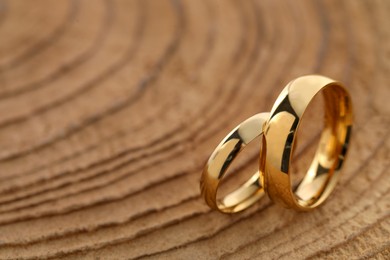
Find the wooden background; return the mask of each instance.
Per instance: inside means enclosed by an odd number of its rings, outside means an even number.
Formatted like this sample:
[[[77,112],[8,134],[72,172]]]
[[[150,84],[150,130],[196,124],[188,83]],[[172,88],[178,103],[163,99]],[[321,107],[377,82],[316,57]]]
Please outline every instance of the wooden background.
[[[45,258],[86,259],[158,258],[165,259],[278,259],[325,258],[340,259],[363,258],[390,259],[390,253],[390,119],[390,0],[273,1],[197,0],[32,1],[0,0],[0,259],[41,259]],[[236,215],[225,215],[209,210],[199,196],[200,171],[209,154],[232,127],[253,114],[269,110],[283,86],[294,77],[318,72],[344,82],[352,94],[356,112],[354,134],[348,159],[336,190],[323,206],[309,213],[299,213],[279,207],[265,197],[255,207]],[[297,160],[297,170],[310,162],[318,131],[306,131]],[[235,172],[238,176],[257,165],[258,151],[245,152],[244,160],[236,165]],[[236,184],[237,180],[225,184]]]

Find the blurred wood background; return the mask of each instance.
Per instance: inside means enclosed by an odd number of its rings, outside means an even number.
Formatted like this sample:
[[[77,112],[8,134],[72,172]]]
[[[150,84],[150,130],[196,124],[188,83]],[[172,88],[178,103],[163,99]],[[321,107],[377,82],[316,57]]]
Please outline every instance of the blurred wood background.
[[[37,1],[0,0],[0,259],[129,259],[146,257],[164,259],[315,259],[390,258],[390,140],[389,136],[390,116],[390,0],[253,1],[191,0]],[[273,204],[267,197],[243,213],[230,216],[211,211],[199,196],[199,177],[204,163],[218,142],[237,124],[253,114],[269,110],[281,89],[294,77],[313,73],[323,74],[344,82],[351,92],[355,107],[355,130],[349,155],[339,185],[323,207],[308,213],[298,213]],[[310,162],[318,131],[306,131],[297,160],[297,170]],[[245,161],[236,165],[235,172],[238,176],[257,164],[258,151],[245,152]],[[237,180],[225,184],[236,185]]]

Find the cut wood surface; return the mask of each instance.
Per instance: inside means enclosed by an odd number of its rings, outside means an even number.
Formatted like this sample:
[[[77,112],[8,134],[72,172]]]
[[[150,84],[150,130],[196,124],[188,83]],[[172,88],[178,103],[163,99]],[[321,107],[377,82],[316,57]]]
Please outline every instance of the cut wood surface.
[[[175,259],[348,259],[361,258],[390,259],[390,0],[321,0],[317,1],[231,0],[128,0],[98,1],[0,0],[0,259],[131,259],[142,258]],[[200,197],[199,184],[201,170],[212,150],[231,129],[251,115],[269,110],[283,87],[293,78],[312,73],[322,74],[343,82],[350,91],[354,102],[355,122],[350,150],[338,186],[324,205],[311,212],[301,213],[282,208],[265,197],[253,207],[239,214],[226,215],[210,210]],[[301,173],[310,162],[319,137],[318,116],[311,114],[300,139],[294,168]],[[234,165],[233,174],[226,183],[226,187],[235,187],[258,162],[258,148],[243,152],[241,161]]]

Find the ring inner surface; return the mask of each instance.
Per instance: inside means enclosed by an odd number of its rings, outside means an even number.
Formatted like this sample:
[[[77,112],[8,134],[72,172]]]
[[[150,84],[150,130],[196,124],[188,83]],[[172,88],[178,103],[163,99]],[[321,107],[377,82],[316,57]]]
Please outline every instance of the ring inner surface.
[[[321,92],[324,102],[324,127],[322,131],[319,143],[313,160],[305,176],[296,188],[294,192],[296,200],[301,206],[306,207],[314,206],[320,204],[330,193],[333,189],[336,183],[339,170],[343,162],[349,137],[351,117],[351,106],[349,98],[347,94],[343,88],[335,86],[323,88]]]
[[[234,208],[234,211],[239,211],[246,208],[263,196],[263,191],[260,182],[260,177],[258,160],[259,156],[258,149],[259,151],[259,146],[262,147],[263,139],[263,134],[253,137],[247,145],[245,145],[245,149],[244,156],[240,156],[243,151],[241,151],[234,157],[236,167],[233,167],[232,171],[226,173],[225,177],[221,182],[217,194],[217,203],[219,208],[224,209]],[[254,154],[255,156],[244,161],[243,158],[248,158],[247,154]],[[237,183],[244,183],[237,188]],[[251,177],[247,178],[249,173],[252,173]],[[245,165],[245,167],[240,167],[240,165]],[[263,158],[266,156],[260,156]]]

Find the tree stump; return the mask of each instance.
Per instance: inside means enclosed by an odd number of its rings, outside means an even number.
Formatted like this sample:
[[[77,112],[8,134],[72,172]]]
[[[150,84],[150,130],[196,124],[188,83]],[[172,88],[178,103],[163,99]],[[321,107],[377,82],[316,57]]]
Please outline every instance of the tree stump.
[[[237,1],[144,0],[86,1],[8,1],[0,3],[0,259],[124,259],[147,258],[176,259],[312,259],[390,258],[390,140],[389,136],[390,116],[390,1],[382,0],[279,1],[269,0]],[[269,110],[282,88],[293,78],[314,72],[342,81],[350,91],[354,102],[355,124],[349,154],[337,188],[323,206],[311,212],[301,213],[282,208],[265,197],[253,207],[239,214],[226,215],[210,210],[200,197],[199,180],[204,163],[219,141],[236,125],[251,115]],[[310,122],[300,141],[301,147],[297,155],[296,169],[301,170],[310,162],[319,131],[310,129]],[[257,165],[258,149],[245,151],[243,162],[235,164],[234,175],[240,176]],[[236,185],[238,180],[232,177],[225,185]]]

